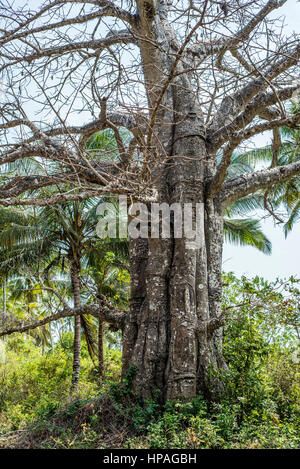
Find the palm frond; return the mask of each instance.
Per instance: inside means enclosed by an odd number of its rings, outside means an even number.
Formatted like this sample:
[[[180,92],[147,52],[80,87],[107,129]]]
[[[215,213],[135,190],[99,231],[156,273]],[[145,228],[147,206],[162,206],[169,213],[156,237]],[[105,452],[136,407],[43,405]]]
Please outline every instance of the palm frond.
[[[242,216],[254,211],[260,210],[264,208],[264,198],[262,194],[256,193],[255,194],[251,194],[235,201],[227,209],[227,215],[231,217],[235,215]]]

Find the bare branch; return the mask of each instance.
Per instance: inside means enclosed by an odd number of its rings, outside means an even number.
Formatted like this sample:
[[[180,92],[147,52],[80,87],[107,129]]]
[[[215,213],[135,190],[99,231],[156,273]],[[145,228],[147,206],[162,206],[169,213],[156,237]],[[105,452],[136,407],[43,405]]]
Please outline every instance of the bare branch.
[[[53,56],[58,57],[68,53],[89,49],[94,50],[98,53],[106,48],[116,44],[135,44],[137,41],[133,34],[129,32],[121,32],[120,34],[112,35],[106,38],[92,41],[86,41],[74,43],[65,44],[61,46],[38,50],[34,53],[28,55],[17,57],[5,57],[12,62],[7,63],[0,68],[0,73],[9,66],[15,65],[22,62],[26,62],[29,64],[32,62],[42,58],[49,58]],[[1,58],[1,52],[0,55]]]
[[[300,120],[300,114],[292,115],[284,119],[278,119],[257,124],[242,131],[233,133],[229,142],[224,148],[222,160],[217,169],[217,173],[209,185],[207,193],[208,197],[213,197],[220,189],[226,177],[227,170],[230,164],[232,154],[235,148],[242,142],[252,137],[257,134],[273,129],[276,136],[273,146],[274,151],[273,156],[274,160],[271,167],[274,167],[276,164],[278,153],[280,146],[280,141],[279,127],[285,126],[294,127]]]
[[[266,70],[262,71],[259,77],[252,80],[243,87],[230,96],[226,96],[222,102],[217,113],[216,114],[210,125],[210,134],[215,134],[217,128],[225,122],[225,125],[230,125],[232,122],[234,117],[238,115],[255,96],[269,87],[269,82],[289,68],[297,64],[300,54],[300,42],[292,49],[287,51],[280,60],[277,60],[274,65],[268,67]],[[277,94],[280,95],[280,89]],[[275,98],[277,99],[276,93]]]
[[[224,116],[225,125],[221,125],[215,132],[212,128],[208,132],[208,139],[210,143],[209,147],[211,152],[215,151],[225,142],[231,139],[233,134],[238,130],[244,128],[258,115],[264,118],[275,118],[279,116],[279,112],[269,106],[277,102],[278,98],[282,101],[286,100],[292,97],[294,92],[298,89],[299,85],[294,85],[292,86],[283,88],[275,94],[272,92],[267,93],[263,92],[258,94],[244,109],[238,116],[234,118],[230,117],[230,121],[227,125],[226,120],[227,120]],[[228,113],[230,116],[230,105],[229,107]]]
[[[136,16],[132,15],[128,12],[117,7],[111,2],[102,2],[107,4],[104,8],[85,15],[80,15],[76,17],[72,18],[67,18],[55,23],[48,24],[34,28],[21,32],[11,31],[7,31],[0,39],[0,46],[2,46],[8,42],[14,40],[18,40],[38,33],[56,29],[71,25],[77,24],[86,23],[97,18],[109,16],[118,18],[129,23],[130,25],[135,26],[136,22]],[[24,26],[20,25],[17,29],[23,29]]]
[[[300,161],[270,169],[247,174],[236,178],[230,179],[224,183],[223,188],[219,195],[224,206],[227,206],[234,201],[249,194],[278,182],[283,182],[300,173]]]
[[[12,334],[17,332],[21,333],[30,330],[32,330],[63,318],[75,316],[88,314],[93,316],[97,318],[101,318],[105,321],[117,328],[120,329],[123,327],[124,321],[126,316],[126,312],[122,311],[114,310],[113,308],[109,309],[103,305],[103,301],[98,304],[85,305],[81,307],[73,309],[65,307],[63,310],[39,320],[32,323],[26,324],[23,323],[15,326],[10,326],[1,330],[0,331],[0,337]],[[7,320],[9,318],[4,318]]]

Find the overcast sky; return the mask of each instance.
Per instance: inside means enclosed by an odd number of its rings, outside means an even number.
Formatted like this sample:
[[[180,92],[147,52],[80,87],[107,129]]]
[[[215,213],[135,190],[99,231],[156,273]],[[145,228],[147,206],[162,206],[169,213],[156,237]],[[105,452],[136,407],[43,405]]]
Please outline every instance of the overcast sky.
[[[233,271],[239,276],[243,274],[250,276],[260,275],[270,280],[274,280],[278,277],[300,276],[300,224],[299,222],[285,240],[281,226],[274,227],[272,220],[268,220],[262,224],[265,233],[272,242],[273,250],[272,255],[266,255],[261,253],[253,247],[238,247],[225,243],[223,257],[223,269],[226,271]]]

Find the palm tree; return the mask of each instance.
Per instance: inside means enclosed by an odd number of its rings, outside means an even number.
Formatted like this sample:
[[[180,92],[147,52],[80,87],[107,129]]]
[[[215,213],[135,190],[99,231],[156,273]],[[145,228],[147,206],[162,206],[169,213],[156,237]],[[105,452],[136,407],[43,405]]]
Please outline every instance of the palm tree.
[[[98,296],[104,295],[112,300],[118,294],[118,306],[125,303],[123,292],[120,286],[121,282],[114,282],[122,267],[128,263],[128,249],[127,240],[111,240],[101,241],[97,238],[95,229],[97,221],[96,212],[98,201],[91,199],[81,202],[76,201],[45,208],[41,211],[40,220],[50,228],[52,238],[58,241],[57,247],[60,251],[61,256],[65,255],[70,268],[71,281],[75,309],[81,306],[81,274],[83,267],[88,268],[90,276],[96,285]],[[88,316],[75,316],[74,333],[73,382],[73,391],[78,391],[80,366],[80,351],[81,325],[84,330],[90,354],[93,359],[96,353],[95,337],[92,318]],[[104,360],[103,351],[103,321],[99,317],[98,322],[98,367],[100,379],[102,377]]]
[[[43,267],[44,280],[49,283],[49,272],[60,263],[67,262],[70,270],[74,308],[80,307],[80,279],[81,259],[84,253],[84,244],[90,237],[94,236],[96,220],[95,215],[96,205],[95,201],[88,200],[83,202],[72,202],[60,205],[39,209],[34,213],[20,213],[16,211],[3,209],[0,236],[1,256],[0,272],[10,275],[16,275],[20,267],[34,270],[39,273]],[[89,350],[95,352],[94,342],[90,333],[90,329],[86,323],[85,319],[75,315],[74,323],[74,349],[72,387],[74,391],[78,391],[80,366],[80,356],[81,326],[83,326],[89,345]]]
[[[39,209],[36,213],[26,213],[4,209],[3,222],[0,226],[0,271],[6,275],[16,276],[21,266],[27,280],[27,290],[24,285],[23,292],[32,290],[33,286],[30,279],[33,271],[39,273],[43,272],[44,281],[50,286],[50,272],[57,269],[60,264],[62,271],[67,264],[70,273],[73,302],[75,309],[81,306],[81,272],[83,267],[88,268],[90,263],[92,270],[92,277],[97,285],[98,294],[105,294],[112,298],[118,294],[120,299],[120,289],[115,282],[113,287],[113,278],[128,259],[128,251],[127,242],[118,240],[101,241],[97,238],[95,229],[97,221],[96,210],[99,201],[90,199],[82,202],[75,201]],[[74,316],[74,344],[72,390],[78,392],[80,367],[81,327],[83,329],[90,354],[93,359],[97,354],[96,340],[92,319],[88,316]],[[103,364],[103,323],[99,319],[98,336],[98,350],[99,372],[102,376]],[[107,256],[107,252],[113,249],[116,254],[112,263]]]
[[[21,265],[37,265],[39,271],[41,260],[49,264],[44,268],[44,273],[48,273],[61,260],[67,260],[70,270],[74,307],[80,307],[81,297],[80,273],[84,256],[88,254],[91,258],[98,259],[98,267],[102,264],[99,256],[90,256],[95,250],[94,246],[95,242],[96,206],[96,201],[91,199],[83,202],[74,202],[62,204],[37,210],[38,219],[33,218],[32,213],[28,216],[23,212],[18,216],[18,211],[6,210],[3,224],[0,228],[2,232],[0,236],[0,246],[10,248],[14,245],[14,252],[10,252],[9,259],[2,259],[2,269],[12,272]],[[73,374],[72,380],[74,392],[78,391],[80,367],[81,326],[83,326],[91,358],[95,355],[95,341],[90,317],[84,316],[74,316],[74,341]],[[85,147],[92,157],[105,159],[107,154],[111,157],[115,152],[117,157],[117,144],[113,132],[108,130],[92,135]],[[103,323],[99,318],[98,335],[98,352],[99,372],[102,376],[103,364]],[[104,271],[101,286],[98,279],[98,294],[102,293],[102,288],[107,282]],[[35,171],[38,175],[39,171],[38,162],[33,162]],[[122,132],[122,139],[128,138],[128,132]],[[12,163],[10,170],[15,171],[16,167]],[[59,255],[53,258],[53,252]],[[23,168],[25,172],[29,169]]]
[[[82,265],[82,260],[87,251],[91,249],[91,241],[95,238],[96,212],[97,202],[91,199],[82,202],[76,201],[43,208],[40,210],[39,219],[39,224],[44,228],[46,237],[51,237],[52,241],[52,249],[59,253],[58,256],[62,263],[66,262],[68,264],[70,273],[74,308],[79,308],[81,304],[81,283],[80,276]],[[72,390],[78,393],[79,386],[80,364],[81,332],[81,326],[83,328],[92,358],[96,354],[95,342],[91,328],[88,319],[83,316],[75,316],[74,321],[74,341]],[[51,268],[51,265],[46,269],[48,273]]]
[[[296,222],[300,217],[300,177],[296,176],[287,181],[275,184],[266,190],[257,192],[257,193],[235,202],[234,209],[245,209],[249,211],[263,208],[267,209],[274,218],[276,222],[283,225],[285,236],[290,232]],[[261,148],[249,151],[239,155],[238,159],[245,168],[250,168],[257,163],[272,166],[275,157],[277,166],[285,165],[300,160],[300,131],[299,127],[294,128],[282,127],[279,134],[279,148],[274,147],[274,142]],[[300,101],[296,99],[290,102],[290,111],[295,114],[299,113],[300,109]]]

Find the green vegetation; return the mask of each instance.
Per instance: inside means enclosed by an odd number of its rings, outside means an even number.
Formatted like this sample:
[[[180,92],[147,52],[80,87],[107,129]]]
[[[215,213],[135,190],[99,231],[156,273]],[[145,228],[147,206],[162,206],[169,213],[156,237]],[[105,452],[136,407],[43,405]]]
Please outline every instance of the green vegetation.
[[[86,339],[82,336],[80,380],[79,394],[70,397],[72,371],[73,332],[54,333],[51,343],[42,347],[37,336],[16,334],[5,339],[5,355],[2,350],[0,369],[0,447],[29,448],[211,448],[299,448],[300,423],[299,320],[299,281],[295,279],[270,283],[260,278],[248,279],[243,276],[240,280],[230,273],[224,275],[224,296],[223,307],[227,315],[224,340],[224,351],[229,367],[223,377],[226,391],[219,402],[211,403],[201,396],[191,402],[172,401],[162,404],[156,399],[144,403],[131,391],[131,379],[135,371],[131,368],[125,379],[120,383],[121,355],[119,334],[105,329],[103,380],[99,386],[97,367],[90,359]]]
[[[270,283],[260,278],[236,278],[233,273],[224,274],[223,310],[226,317],[223,347],[228,368],[222,377],[225,392],[219,402],[211,403],[202,395],[191,402],[171,401],[162,404],[158,398],[144,403],[132,392],[131,385],[134,369],[121,381],[121,332],[105,324],[102,318],[86,314],[76,318],[65,317],[35,329],[0,339],[0,447],[51,448],[299,448],[300,412],[299,332],[299,280],[293,278]],[[129,283],[128,240],[101,240],[95,236],[97,200],[91,199],[85,201],[61,203],[52,207],[29,209],[0,209],[0,300],[3,307],[3,325],[40,320],[59,309],[62,297],[66,304],[89,305],[104,297],[114,309],[128,309]],[[261,230],[260,220],[249,216],[263,208],[285,211],[284,231],[287,235],[299,217],[299,176],[286,182],[275,184],[270,189],[241,198],[227,208],[224,221],[224,239],[233,243],[252,246],[268,255],[271,251],[271,243]],[[232,156],[227,177],[234,177],[254,171],[256,163],[270,165],[275,152],[271,145],[258,150]],[[107,130],[93,135],[86,144],[92,158],[103,160],[106,156],[114,157],[117,146],[113,131]],[[282,144],[277,156],[281,165],[299,159],[299,129],[282,128]],[[130,137],[125,130],[121,135],[124,141]],[[77,372],[76,385],[74,390],[74,376]]]

